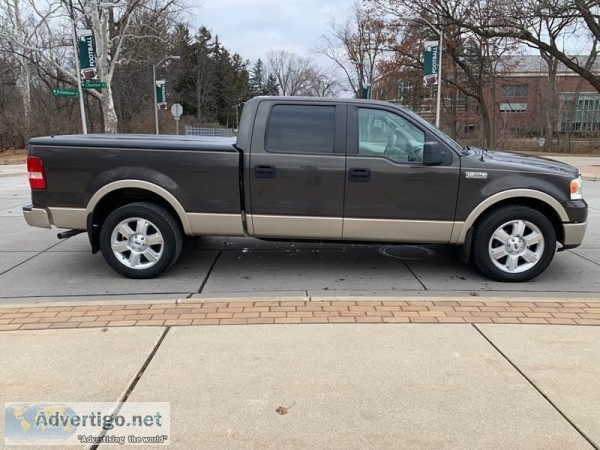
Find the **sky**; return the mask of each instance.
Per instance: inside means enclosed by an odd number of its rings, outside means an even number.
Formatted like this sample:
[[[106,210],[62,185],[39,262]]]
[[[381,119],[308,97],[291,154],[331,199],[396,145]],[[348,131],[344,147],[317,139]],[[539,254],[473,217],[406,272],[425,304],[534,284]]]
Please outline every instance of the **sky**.
[[[301,55],[307,55],[315,49],[321,36],[327,32],[331,19],[344,20],[355,0],[188,0],[193,24],[198,27],[203,25],[212,30],[213,34],[218,34],[222,44],[230,51],[239,53],[243,58],[254,62],[259,58],[266,59],[266,53],[271,49],[280,49],[295,52]],[[318,55],[316,60],[323,60]]]

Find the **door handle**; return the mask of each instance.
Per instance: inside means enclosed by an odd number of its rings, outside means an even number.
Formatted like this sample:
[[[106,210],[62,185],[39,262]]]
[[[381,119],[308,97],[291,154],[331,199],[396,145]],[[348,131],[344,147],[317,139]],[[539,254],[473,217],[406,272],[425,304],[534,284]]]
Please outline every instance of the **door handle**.
[[[348,181],[353,182],[369,182],[371,178],[371,170],[367,168],[350,168],[348,174]]]
[[[254,174],[256,178],[275,178],[276,176],[276,167],[273,165],[256,164],[254,168]]]

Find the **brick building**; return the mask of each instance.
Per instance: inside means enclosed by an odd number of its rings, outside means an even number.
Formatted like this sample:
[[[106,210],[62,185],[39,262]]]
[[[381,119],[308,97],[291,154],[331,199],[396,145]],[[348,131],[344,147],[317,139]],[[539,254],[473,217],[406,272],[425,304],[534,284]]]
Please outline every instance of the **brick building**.
[[[538,55],[514,55],[504,57],[500,64],[494,90],[490,82],[486,89],[488,104],[495,105],[491,113],[495,119],[497,133],[508,132],[518,136],[526,137],[543,136],[548,123],[546,114],[549,96],[548,69],[545,61]],[[556,132],[566,132],[569,128],[574,135],[588,135],[592,133],[600,133],[600,94],[586,81],[559,62],[556,80],[558,98],[557,107],[552,109],[552,114],[556,114]],[[422,75],[420,71],[411,70],[404,72],[397,72],[380,80],[373,90],[374,98],[393,101],[409,107],[427,119],[433,122],[435,115],[435,91],[422,87]],[[479,135],[480,123],[479,106],[475,100],[445,85],[443,89],[443,101],[442,128],[454,135],[465,137]],[[600,61],[597,61],[592,70],[600,75]],[[585,63],[587,56],[577,56],[581,64]],[[444,70],[452,69],[445,64]]]
[[[540,56],[532,55],[505,56],[498,74],[496,94],[497,114],[496,129],[510,128],[528,134],[539,134],[546,127],[548,108],[553,108],[549,112],[556,117],[557,129],[553,131],[564,132],[570,129],[573,133],[580,134],[592,132],[600,132],[600,94],[586,81],[561,63],[558,64],[556,84],[559,99],[555,109],[549,103],[549,88],[547,63]],[[574,56],[584,64],[588,56]],[[600,73],[600,62],[597,62],[593,70]]]

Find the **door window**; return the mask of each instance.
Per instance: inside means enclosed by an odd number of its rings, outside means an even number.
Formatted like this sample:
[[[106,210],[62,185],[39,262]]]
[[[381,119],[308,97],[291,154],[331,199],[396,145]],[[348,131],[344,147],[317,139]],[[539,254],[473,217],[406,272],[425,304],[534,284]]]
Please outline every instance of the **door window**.
[[[423,148],[425,140],[425,132],[399,115],[387,111],[364,108],[358,108],[358,114],[359,144],[358,155],[365,156],[384,157],[398,163],[423,163]]]
[[[269,120],[266,138],[266,150],[270,152],[285,153],[303,153],[334,154],[335,118],[335,106],[287,105],[277,105],[272,108]]]

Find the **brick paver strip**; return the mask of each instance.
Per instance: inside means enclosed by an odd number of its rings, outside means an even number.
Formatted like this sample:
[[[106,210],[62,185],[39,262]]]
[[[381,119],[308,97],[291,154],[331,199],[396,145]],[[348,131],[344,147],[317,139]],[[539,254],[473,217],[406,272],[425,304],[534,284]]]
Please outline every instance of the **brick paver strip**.
[[[532,302],[522,303],[494,301],[487,302],[427,301],[358,301],[279,301],[187,302],[180,304],[151,304],[67,306],[8,308],[0,308],[0,331],[77,328],[148,326],[190,326],[213,325],[343,323],[395,324],[416,323],[463,324],[478,323],[561,325],[600,325],[600,309],[597,303],[571,302]]]

